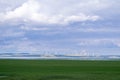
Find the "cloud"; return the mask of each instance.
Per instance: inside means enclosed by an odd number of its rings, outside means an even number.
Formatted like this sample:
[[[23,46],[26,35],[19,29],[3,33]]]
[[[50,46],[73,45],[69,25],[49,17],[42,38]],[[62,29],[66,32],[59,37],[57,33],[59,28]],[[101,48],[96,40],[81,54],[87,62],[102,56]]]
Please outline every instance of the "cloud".
[[[50,29],[48,28],[44,28],[46,27],[40,28],[42,27],[37,27],[25,26],[21,26],[21,29],[29,31],[29,30],[38,31],[48,31]]]
[[[11,2],[9,3],[8,4],[9,0],[5,1],[1,0],[0,3],[1,4],[3,8],[2,9],[0,12],[0,18],[3,18],[0,21],[1,22],[14,21],[12,22],[18,21],[29,22],[29,23],[33,22],[37,22],[43,24],[67,24],[75,22],[95,21],[106,18],[107,17],[112,15],[110,14],[117,14],[119,12],[117,7],[119,7],[120,6],[116,3],[119,3],[119,1],[100,0],[66,0],[63,1],[59,0],[21,0],[23,1],[19,0],[17,2],[13,0],[9,1]],[[2,4],[7,4],[5,5],[11,8],[9,9],[5,8]],[[2,10],[6,9],[7,10],[3,11]],[[113,9],[114,11],[114,12],[112,11]]]
[[[22,4],[23,5],[19,7],[12,11],[5,12],[7,13],[3,16],[5,18],[2,18],[6,20],[13,19],[20,19],[18,18],[26,19],[30,17],[32,15],[36,14],[39,7],[40,7],[38,3],[34,1],[31,1],[31,0],[27,2]]]
[[[120,48],[120,40],[119,39],[112,42],[116,45],[116,46]]]
[[[21,21],[21,20],[26,22],[26,21],[30,22],[29,21],[37,22],[45,24],[67,24],[71,22],[75,22],[90,21],[95,21],[101,18],[99,17],[101,16],[95,15],[91,15],[80,12],[76,13],[78,14],[74,14],[68,13],[71,11],[66,12],[68,11],[61,10],[63,9],[64,9],[63,7],[60,9],[58,6],[57,10],[58,8],[60,10],[58,10],[55,13],[54,9],[48,8],[50,7],[52,6],[48,4],[47,6],[45,3],[40,3],[39,1],[33,0],[28,0],[28,1],[24,3],[20,6],[11,11],[7,11],[6,13],[0,13],[0,18],[2,18],[1,22],[2,20],[2,22],[9,21],[14,21],[18,20],[16,21]],[[50,13],[48,9],[52,9],[51,10]],[[70,7],[71,8],[69,4],[67,7]],[[52,7],[56,7],[54,6],[53,6]],[[44,10],[45,8],[46,10]],[[47,9],[48,11],[46,11]],[[54,12],[52,12],[53,10]],[[62,12],[59,12],[60,11]]]
[[[91,39],[87,40],[89,39],[83,39],[85,40],[81,40],[77,41],[79,46],[89,48],[89,49],[92,48],[97,48],[101,49],[108,48],[120,48],[119,43],[119,39]]]
[[[14,40],[8,41],[6,45],[4,45],[0,46],[1,50],[10,51],[8,50],[13,50],[14,53],[14,51],[21,52],[27,52],[38,51],[38,47],[34,45],[36,44],[33,42],[32,42],[26,38],[23,38],[19,40]]]
[[[19,32],[8,30],[4,32],[5,33],[0,36],[2,37],[19,37],[24,36],[24,32]]]
[[[119,2],[118,0],[114,1],[106,0],[58,0],[16,0],[18,1],[12,0],[0,0],[0,6],[1,4],[0,11],[0,19],[1,17],[0,24],[0,41],[1,41],[0,45],[0,49],[4,50],[5,51],[9,50],[14,51],[38,51],[44,49],[42,48],[49,49],[53,48],[62,49],[68,49],[72,50],[77,49],[79,50],[81,48],[85,50],[86,50],[86,48],[92,49],[90,48],[99,48],[100,50],[104,48],[119,48],[120,44],[119,43],[120,36],[119,38],[120,33],[119,18],[120,13],[119,6],[120,8]],[[76,42],[75,39],[80,39]]]
[[[18,1],[14,0],[0,0],[0,6],[1,4],[0,11],[0,12],[4,12],[13,10],[14,9],[22,4],[26,1],[28,0],[16,0]]]

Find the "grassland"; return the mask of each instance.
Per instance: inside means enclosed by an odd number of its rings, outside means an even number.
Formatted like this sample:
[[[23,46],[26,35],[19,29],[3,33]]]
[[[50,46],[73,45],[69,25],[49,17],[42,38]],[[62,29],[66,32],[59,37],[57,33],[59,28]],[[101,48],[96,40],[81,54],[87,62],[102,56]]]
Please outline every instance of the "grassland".
[[[0,80],[120,80],[120,61],[89,61],[65,60],[0,60]]]

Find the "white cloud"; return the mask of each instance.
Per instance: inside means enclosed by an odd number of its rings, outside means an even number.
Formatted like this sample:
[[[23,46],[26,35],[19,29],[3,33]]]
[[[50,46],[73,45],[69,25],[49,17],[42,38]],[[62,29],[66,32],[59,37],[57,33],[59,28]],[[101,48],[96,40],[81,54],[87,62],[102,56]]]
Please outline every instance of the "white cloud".
[[[46,31],[50,29],[46,27],[38,27],[26,26],[21,26],[20,28],[23,30],[27,30],[30,31],[28,30],[39,31]]]
[[[0,0],[0,4],[1,8],[0,6],[0,12],[4,12],[12,10],[19,6],[24,2],[28,0]]]
[[[102,47],[100,46],[108,48],[111,47],[120,47],[119,44],[120,44],[119,40],[111,39],[86,39],[88,40],[84,39],[86,40],[79,40],[78,43],[79,46],[83,46],[96,47],[94,46],[98,47]]]
[[[23,4],[21,4],[23,5],[19,7],[12,11],[10,11],[6,12],[5,17],[4,15],[5,19],[5,20],[12,19],[20,18],[25,19],[30,18],[28,17],[34,16],[34,13],[35,15],[40,7],[38,3],[34,1],[31,0],[27,2]]]
[[[95,21],[99,19],[99,16],[88,16],[84,14],[79,14],[81,15],[75,16],[76,15],[70,16],[64,19],[65,22],[76,21],[85,21],[90,20],[91,21]]]
[[[61,7],[61,8],[54,4],[54,6],[50,6],[52,5],[50,4],[47,5],[44,1],[43,4],[41,0],[41,2],[37,2],[36,0],[28,0],[28,1],[24,3],[19,7],[15,9],[12,11],[8,11],[4,14],[5,13],[0,13],[0,18],[2,18],[1,22],[2,21],[12,21],[10,20],[15,21],[17,20],[20,21],[18,20],[22,21],[20,20],[24,21],[28,21],[28,22],[30,21],[37,22],[45,24],[67,24],[71,22],[88,21],[95,21],[99,19],[100,17],[97,15],[91,15],[83,13],[84,11],[83,12],[79,12],[79,9],[77,13],[75,10],[76,13],[71,14],[72,10],[72,9],[71,5],[66,4],[68,5],[67,6],[63,5],[65,7]],[[83,6],[79,6],[79,5],[77,6],[78,8],[74,7],[74,8],[78,9],[80,7],[81,8],[85,7]],[[80,5],[82,5],[87,4],[85,3],[81,4]],[[67,7],[65,11],[64,8],[66,7]],[[56,7],[58,8],[53,8]],[[94,2],[93,4],[95,4]],[[55,2],[56,4],[56,1]],[[57,11],[54,11],[55,10]]]
[[[116,18],[111,14],[119,14],[120,11],[118,6],[120,6],[118,0],[114,1],[106,0],[0,0],[0,6],[1,4],[0,11],[0,30],[1,36],[0,34],[1,40],[0,49],[4,50],[5,51],[9,50],[14,51],[38,51],[43,49],[43,48],[47,49],[56,48],[60,48],[64,49],[68,48],[71,50],[77,48],[75,49],[81,48],[85,46],[90,48],[93,47],[98,47],[105,48],[112,47],[112,46],[116,48],[120,47],[119,35],[120,29],[116,27],[120,24],[115,24],[112,18]],[[73,25],[75,24],[65,25],[66,24],[73,23],[75,22],[82,22],[81,24]],[[113,25],[117,25],[115,26],[109,26],[105,24],[109,22]],[[73,40],[77,38],[84,39],[82,40]],[[107,21],[110,19],[105,18],[107,17],[111,18],[111,21]],[[106,22],[105,22],[101,20],[99,19],[105,19]],[[26,37],[26,39],[20,40],[19,39],[23,38]],[[100,20],[100,22],[94,22],[94,21],[98,21],[96,20]],[[117,38],[116,39],[118,40],[111,40],[113,39]],[[48,25],[50,24],[56,24],[54,25]],[[64,25],[59,25],[59,24],[63,24]],[[90,23],[93,21],[94,23]],[[85,25],[83,26],[80,25]],[[89,35],[90,32],[90,37]],[[99,36],[96,35],[101,35]]]
[[[20,37],[24,36],[24,32],[19,32],[10,30],[6,30],[2,35],[1,33],[1,37]]]
[[[119,40],[114,40],[113,43],[120,48],[120,40],[118,39]]]
[[[40,50],[38,48],[38,46],[36,46],[34,42],[32,42],[27,39],[22,39],[24,40],[19,40],[15,41],[17,40],[9,41],[7,45],[0,46],[1,50],[7,50],[5,51],[10,50],[11,50],[19,52],[23,51],[24,52],[30,52],[34,51],[32,52]]]

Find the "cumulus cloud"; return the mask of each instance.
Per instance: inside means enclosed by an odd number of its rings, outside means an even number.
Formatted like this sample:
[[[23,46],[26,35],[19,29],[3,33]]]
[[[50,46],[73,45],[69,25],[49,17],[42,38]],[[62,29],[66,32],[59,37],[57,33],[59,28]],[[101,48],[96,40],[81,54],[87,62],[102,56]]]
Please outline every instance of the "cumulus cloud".
[[[51,5],[51,4],[46,5],[45,2],[43,3],[39,1],[33,0],[28,0],[28,1],[24,3],[20,6],[14,9],[15,10],[8,11],[5,13],[0,13],[0,18],[2,18],[1,22],[2,20],[3,22],[8,21],[12,21],[10,20],[14,21],[18,20],[19,22],[19,20],[26,21],[30,21],[37,22],[45,24],[67,24],[71,22],[75,22],[88,21],[95,21],[99,19],[101,17],[97,15],[92,15],[86,14],[82,12],[79,12],[79,9],[78,12],[79,13],[74,14],[76,13],[71,14],[72,11],[72,9],[71,5],[67,5],[67,7],[70,7],[69,10],[70,8],[71,10],[71,11],[67,11],[69,9],[66,9],[66,11],[64,10],[65,5],[63,5],[64,7],[62,7],[62,5],[61,6],[62,8],[55,6],[55,5],[51,7],[56,7],[58,7],[56,8],[60,10],[54,11],[56,9],[48,8],[52,6]],[[51,11],[49,10],[47,9],[51,9]],[[81,7],[83,7],[82,5]],[[47,10],[44,10],[45,9]]]
[[[0,8],[0,12],[4,12],[9,11],[14,9],[22,4],[24,4],[22,3],[28,0],[0,0],[0,3],[1,7]]]
[[[114,1],[106,0],[58,0],[8,0],[0,0],[0,6],[1,4],[0,11],[0,35],[0,41],[1,41],[0,45],[0,49],[5,50],[3,51],[11,50],[16,51],[14,50],[21,51],[29,51],[29,50],[33,51],[37,51],[43,48],[48,49],[54,48],[67,49],[67,48],[71,50],[75,49],[86,48],[86,47],[91,49],[93,47],[97,47],[101,49],[104,48],[111,48],[109,47],[117,48],[120,46],[119,37],[120,33],[119,22],[119,17],[113,17],[116,16],[120,16],[119,5],[120,7],[119,2],[118,0]],[[74,41],[74,39],[84,39],[82,40]],[[22,40],[20,39],[23,38],[26,37],[26,39]],[[118,19],[118,24],[114,24],[116,23]],[[117,27],[113,25],[117,25],[119,27]],[[117,40],[112,40],[112,39],[116,39]]]

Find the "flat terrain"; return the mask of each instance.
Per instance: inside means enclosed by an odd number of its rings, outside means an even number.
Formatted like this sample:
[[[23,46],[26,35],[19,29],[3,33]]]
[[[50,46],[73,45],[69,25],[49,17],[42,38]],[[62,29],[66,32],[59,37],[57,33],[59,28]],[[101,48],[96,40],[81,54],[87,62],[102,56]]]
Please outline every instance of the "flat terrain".
[[[88,61],[70,60],[0,60],[0,80],[120,80],[120,61]]]

